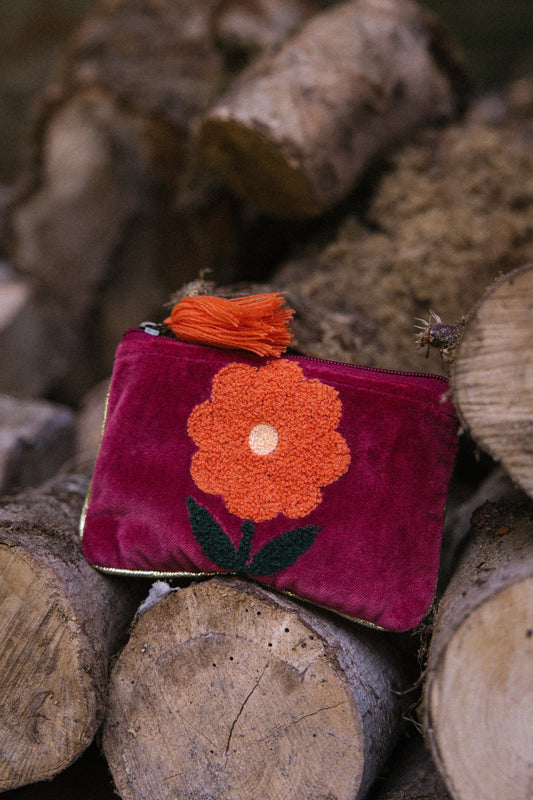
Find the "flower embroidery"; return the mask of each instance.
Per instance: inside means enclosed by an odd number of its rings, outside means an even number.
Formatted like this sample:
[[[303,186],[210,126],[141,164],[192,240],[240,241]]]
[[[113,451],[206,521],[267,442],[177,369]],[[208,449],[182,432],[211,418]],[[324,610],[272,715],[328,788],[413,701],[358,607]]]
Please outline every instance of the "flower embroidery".
[[[322,489],[334,482],[346,472],[350,463],[349,448],[337,428],[341,417],[342,406],[336,389],[316,379],[307,380],[299,365],[291,360],[276,360],[258,368],[234,362],[221,369],[214,377],[211,398],[195,408],[189,417],[188,432],[198,448],[191,462],[191,474],[197,486],[206,493],[221,495],[229,511],[245,520],[263,522],[281,514],[293,519],[305,517],[322,502]]]

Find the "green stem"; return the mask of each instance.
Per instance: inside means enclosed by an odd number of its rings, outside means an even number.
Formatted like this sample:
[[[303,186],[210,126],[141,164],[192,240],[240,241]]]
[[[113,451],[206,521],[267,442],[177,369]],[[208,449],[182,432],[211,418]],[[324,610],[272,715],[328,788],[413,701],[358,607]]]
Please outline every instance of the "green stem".
[[[252,522],[246,519],[241,526],[242,536],[236,556],[234,568],[236,572],[242,572],[250,554],[252,538],[254,533],[254,526]]]

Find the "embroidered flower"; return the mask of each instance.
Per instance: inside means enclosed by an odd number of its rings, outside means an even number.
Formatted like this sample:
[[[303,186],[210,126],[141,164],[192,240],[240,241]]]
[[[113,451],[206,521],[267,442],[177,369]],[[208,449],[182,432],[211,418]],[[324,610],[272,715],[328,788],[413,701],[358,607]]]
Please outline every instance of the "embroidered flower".
[[[235,362],[221,369],[214,377],[211,398],[194,409],[189,417],[188,432],[199,449],[192,458],[191,474],[197,486],[206,493],[222,495],[229,511],[244,519],[260,522],[271,519],[280,513],[294,519],[305,517],[322,502],[322,489],[335,481],[347,471],[350,461],[349,449],[343,437],[336,429],[341,417],[342,407],[336,389],[316,379],[307,380],[297,362],[276,359],[259,368]]]

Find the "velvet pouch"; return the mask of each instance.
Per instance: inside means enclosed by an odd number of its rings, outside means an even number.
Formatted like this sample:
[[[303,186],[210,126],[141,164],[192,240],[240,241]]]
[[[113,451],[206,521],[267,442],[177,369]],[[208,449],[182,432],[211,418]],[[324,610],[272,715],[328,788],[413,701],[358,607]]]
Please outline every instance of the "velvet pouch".
[[[236,573],[349,617],[387,630],[404,631],[417,626],[432,603],[438,570],[442,528],[449,482],[457,448],[457,422],[444,377],[373,369],[291,355],[273,358],[182,341],[139,328],[126,332],[116,354],[101,443],[82,520],[82,546],[87,559],[94,567],[109,573],[164,577]]]

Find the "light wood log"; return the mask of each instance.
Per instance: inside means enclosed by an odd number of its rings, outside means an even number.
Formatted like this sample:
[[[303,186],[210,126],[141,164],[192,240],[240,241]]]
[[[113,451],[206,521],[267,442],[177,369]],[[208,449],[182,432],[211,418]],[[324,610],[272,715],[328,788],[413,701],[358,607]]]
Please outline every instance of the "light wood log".
[[[52,777],[72,763],[90,744],[104,715],[108,667],[112,656],[124,636],[138,603],[138,588],[133,592],[115,579],[102,576],[89,566],[82,555],[78,537],[78,520],[89,479],[80,474],[65,477],[32,492],[4,498],[0,510],[0,757],[0,792]]]
[[[394,742],[400,725],[402,672],[371,631],[349,629],[255,585],[238,580],[217,578],[173,592],[162,584],[165,596],[138,616],[129,641],[115,663],[110,680],[109,709],[103,730],[103,747],[122,800],[224,798],[248,800],[330,798],[345,800],[363,797]]]
[[[291,218],[314,216],[333,206],[347,194],[376,157],[423,124],[455,116],[464,99],[460,87],[464,81],[459,63],[436,19],[410,0],[354,0],[334,6],[309,21],[272,57],[252,65],[206,115],[199,133],[207,159],[237,193],[266,214]]]
[[[533,265],[529,265],[509,273],[489,287],[469,316],[456,349],[452,374],[453,393],[458,411],[477,444],[503,466],[514,481],[533,498]]]
[[[424,688],[423,721],[426,736],[438,768],[454,800],[527,800],[531,797],[533,768],[532,728],[533,706],[533,509],[531,502],[521,505],[502,501],[483,505],[474,516],[470,539],[458,568],[441,601],[431,642]]]

